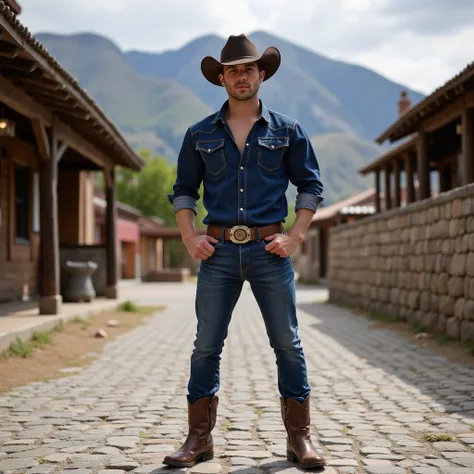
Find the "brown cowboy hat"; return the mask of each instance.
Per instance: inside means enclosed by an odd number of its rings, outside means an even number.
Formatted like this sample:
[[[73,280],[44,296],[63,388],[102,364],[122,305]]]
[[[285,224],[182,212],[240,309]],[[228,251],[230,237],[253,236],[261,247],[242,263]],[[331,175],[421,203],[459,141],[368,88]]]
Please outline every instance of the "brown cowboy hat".
[[[265,73],[264,82],[274,75],[280,66],[281,58],[280,52],[276,47],[270,46],[260,55],[254,43],[249,40],[245,34],[231,35],[227,41],[221,52],[220,62],[210,56],[205,57],[201,63],[201,70],[206,79],[214,85],[222,86],[219,80],[219,75],[222,71],[223,66],[237,65],[255,62],[259,62]]]

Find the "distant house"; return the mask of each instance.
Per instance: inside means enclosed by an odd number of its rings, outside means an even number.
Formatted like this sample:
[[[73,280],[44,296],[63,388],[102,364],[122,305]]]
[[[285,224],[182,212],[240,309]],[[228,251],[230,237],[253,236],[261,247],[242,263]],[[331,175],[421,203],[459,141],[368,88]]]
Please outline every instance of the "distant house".
[[[358,220],[364,217],[375,213],[375,189],[370,189],[329,206],[320,208],[314,216],[300,250],[300,254],[297,261],[296,268],[302,281],[314,281],[326,278],[328,271],[328,259],[330,243],[330,229],[337,225]]]
[[[119,278],[124,279],[132,279],[140,276],[140,229],[139,224],[142,214],[139,210],[118,201],[116,205],[117,211],[116,234],[118,250],[118,256],[117,260],[119,271]],[[105,244],[107,239],[106,222],[106,213],[107,203],[102,193],[96,190],[93,200],[95,221],[95,240],[96,244]]]
[[[474,62],[413,107],[403,90],[399,102],[399,118],[376,139],[381,144],[387,140],[395,144],[393,148],[359,171],[363,174],[374,173],[376,193],[376,212],[382,211],[381,200],[382,186],[385,192],[385,209],[400,207],[400,198],[401,180],[404,179],[407,189],[407,203],[424,200],[433,196],[432,183],[436,182],[440,193],[474,182]]]
[[[64,69],[15,17],[21,10],[15,0],[0,3],[0,149],[0,300],[26,299],[38,296],[40,314],[56,314],[61,312],[61,307],[65,273],[61,265],[68,259],[93,259],[101,264],[95,276],[97,294],[113,298],[117,296],[117,273],[115,171],[117,165],[139,171],[145,164],[143,159],[134,152],[116,127],[72,76]],[[107,239],[100,245],[94,245],[93,172],[103,173],[106,185],[105,196],[105,225]]]

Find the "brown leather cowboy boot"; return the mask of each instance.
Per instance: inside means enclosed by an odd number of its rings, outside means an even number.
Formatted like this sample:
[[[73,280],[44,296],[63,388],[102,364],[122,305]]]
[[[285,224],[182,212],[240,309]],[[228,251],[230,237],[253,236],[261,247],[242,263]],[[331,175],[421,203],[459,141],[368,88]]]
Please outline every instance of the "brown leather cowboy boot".
[[[168,455],[164,458],[163,463],[171,466],[182,467],[190,467],[199,461],[207,461],[213,459],[214,455],[214,447],[211,432],[215,426],[218,402],[218,396],[212,397],[202,397],[191,404],[188,396],[188,424],[189,428],[186,440],[179,450],[172,454]]]
[[[291,462],[297,462],[298,467],[305,469],[315,468],[325,466],[326,463],[323,457],[319,455],[316,449],[311,442],[310,427],[310,397],[308,396],[303,404],[291,398],[280,398],[281,402],[281,412],[283,420],[287,433],[287,460]]]

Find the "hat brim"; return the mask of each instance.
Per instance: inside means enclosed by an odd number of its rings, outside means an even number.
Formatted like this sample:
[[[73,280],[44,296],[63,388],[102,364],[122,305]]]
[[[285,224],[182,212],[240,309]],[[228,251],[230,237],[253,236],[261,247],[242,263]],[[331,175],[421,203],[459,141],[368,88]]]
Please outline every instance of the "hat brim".
[[[262,68],[265,72],[264,81],[270,79],[277,71],[281,63],[281,55],[278,49],[273,46],[268,46],[260,57],[245,57],[237,59],[233,61],[222,63],[210,56],[205,57],[201,62],[201,70],[205,78],[214,85],[221,86],[222,85],[219,79],[219,74],[222,73],[222,67],[227,66],[245,64],[255,62],[259,62]]]

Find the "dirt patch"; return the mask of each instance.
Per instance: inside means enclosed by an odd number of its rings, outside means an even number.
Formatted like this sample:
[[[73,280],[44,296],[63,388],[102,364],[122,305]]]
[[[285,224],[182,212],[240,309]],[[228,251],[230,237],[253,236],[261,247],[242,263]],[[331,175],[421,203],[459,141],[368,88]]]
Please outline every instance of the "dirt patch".
[[[48,333],[51,341],[34,349],[29,357],[11,356],[0,360],[0,393],[4,393],[14,388],[28,383],[71,375],[60,371],[62,369],[76,367],[88,367],[101,352],[104,344],[113,341],[119,336],[143,324],[155,313],[164,309],[164,307],[152,307],[146,308],[140,307],[138,312],[107,311],[91,316],[86,319],[78,319],[65,323],[61,331],[52,331]],[[107,338],[97,338],[93,336],[99,328],[107,332]],[[107,327],[108,320],[115,320],[119,322],[118,327]]]
[[[441,337],[428,333],[426,338],[418,338],[409,324],[401,321],[396,321],[380,322],[378,321],[373,323],[369,327],[369,329],[389,329],[406,338],[419,347],[425,348],[431,350],[439,356],[442,356],[449,360],[467,365],[474,368],[474,356],[469,354],[459,341],[446,341]]]

